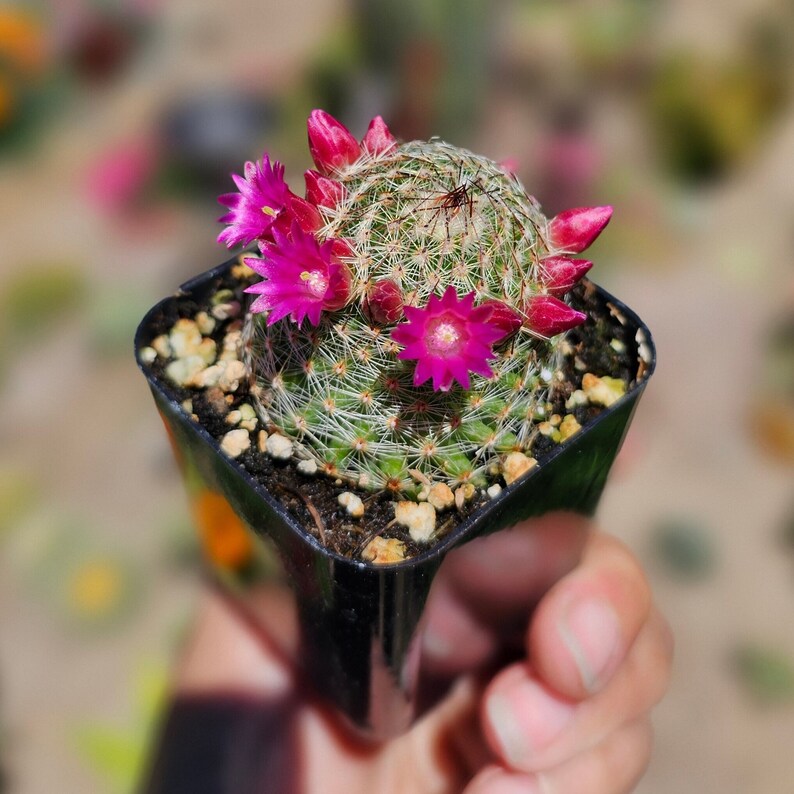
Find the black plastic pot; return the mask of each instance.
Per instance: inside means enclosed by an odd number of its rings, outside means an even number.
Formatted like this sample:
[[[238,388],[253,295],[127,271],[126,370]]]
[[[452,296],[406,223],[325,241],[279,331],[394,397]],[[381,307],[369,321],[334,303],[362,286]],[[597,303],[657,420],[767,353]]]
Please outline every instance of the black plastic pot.
[[[646,354],[643,374],[621,398],[565,442],[555,447],[531,472],[467,518],[455,530],[425,552],[398,564],[377,566],[344,558],[321,546],[280,503],[238,463],[222,454],[214,437],[185,413],[170,383],[155,376],[150,368],[141,364],[189,481],[222,495],[255,536],[271,562],[271,574],[265,588],[278,588],[290,594],[291,609],[284,610],[284,599],[266,596],[259,599],[256,617],[285,652],[296,655],[315,689],[335,704],[354,726],[378,739],[402,733],[440,695],[448,683],[425,674],[419,640],[431,583],[451,550],[476,537],[506,529],[527,518],[562,509],[588,515],[594,512],[638,401],[653,370],[655,355],[650,333],[638,317],[615,298],[596,288],[624,317],[632,339],[640,329],[645,334]],[[135,338],[137,352],[162,330],[162,319],[176,320],[181,305],[203,306],[234,259],[184,284],[175,295],[157,304],[142,321]],[[297,647],[290,639],[298,636]]]

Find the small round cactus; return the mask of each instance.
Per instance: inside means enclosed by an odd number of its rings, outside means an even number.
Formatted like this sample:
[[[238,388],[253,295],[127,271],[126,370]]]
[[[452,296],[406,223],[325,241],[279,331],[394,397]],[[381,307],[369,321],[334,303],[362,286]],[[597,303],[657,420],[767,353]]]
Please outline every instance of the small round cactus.
[[[247,289],[254,297],[246,317],[246,361],[255,382],[258,407],[266,422],[294,440],[299,455],[314,460],[321,471],[371,489],[410,490],[417,479],[483,486],[505,455],[529,450],[558,365],[564,332],[587,319],[562,299],[592,264],[577,257],[609,222],[611,207],[575,208],[549,220],[511,172],[494,161],[440,141],[397,143],[380,117],[374,119],[361,143],[329,114],[316,110],[309,117],[309,146],[318,170],[306,172],[306,198],[295,196],[284,182],[283,167],[266,156],[258,163],[247,163],[243,177],[235,176],[238,192],[220,197],[228,209],[220,240],[230,245],[258,242],[261,255],[244,261],[263,278]]]

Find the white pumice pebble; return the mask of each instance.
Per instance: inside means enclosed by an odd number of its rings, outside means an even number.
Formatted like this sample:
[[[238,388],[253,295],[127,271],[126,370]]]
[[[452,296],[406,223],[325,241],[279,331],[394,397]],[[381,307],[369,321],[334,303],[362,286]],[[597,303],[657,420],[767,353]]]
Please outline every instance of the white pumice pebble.
[[[583,377],[582,383],[583,389],[590,403],[606,407],[610,406],[625,394],[626,389],[625,384],[622,380],[605,376],[600,378],[591,373],[586,373]]]
[[[239,386],[240,382],[246,375],[246,369],[244,364],[239,361],[227,361],[217,384],[224,392],[235,392]]]
[[[267,432],[264,430],[260,430],[257,435],[257,447],[260,453],[266,453],[266,444],[268,436]]]
[[[189,357],[175,359],[166,366],[165,373],[170,380],[177,385],[182,386],[192,385],[194,378],[207,367],[204,361],[199,355],[187,356]]]
[[[502,491],[502,487],[497,483],[495,483],[488,488],[486,492],[490,499],[496,498]]]
[[[291,440],[278,433],[274,433],[269,435],[266,441],[266,450],[268,454],[275,459],[282,460],[286,460],[292,457],[293,451],[293,444]]]
[[[581,426],[573,414],[567,414],[564,418],[559,428],[560,435],[562,441],[566,440],[572,436],[580,430]]]
[[[339,494],[337,500],[340,506],[344,507],[348,515],[354,518],[361,518],[364,514],[365,510],[364,505],[360,497],[348,491]]]
[[[589,399],[583,390],[577,389],[571,393],[565,404],[566,409],[571,410],[589,404]]]
[[[142,363],[147,364],[151,364],[156,360],[157,356],[157,352],[154,347],[149,346],[145,346],[140,349],[139,353],[139,357]]]
[[[169,342],[173,355],[177,358],[185,358],[199,353],[199,346],[201,345],[203,338],[195,321],[185,318],[176,321],[169,334]]]
[[[168,336],[166,334],[162,334],[154,339],[152,342],[152,346],[155,350],[158,356],[166,359],[171,357],[172,352]]]
[[[223,436],[220,446],[222,451],[231,458],[236,458],[250,447],[250,437],[248,431],[241,429],[236,429],[228,432]]]
[[[216,324],[216,320],[209,315],[206,311],[201,311],[196,314],[195,321],[201,333],[206,336],[210,335],[215,330]]]
[[[299,472],[304,475],[309,476],[315,475],[318,470],[317,463],[312,459],[306,459],[298,462],[296,467]]]
[[[435,529],[436,523],[436,512],[434,507],[427,502],[419,503],[407,501],[394,502],[395,518],[397,523],[407,528],[412,539],[419,543],[425,543],[429,541]]]
[[[449,486],[444,483],[434,483],[428,491],[427,501],[439,512],[449,509],[454,505],[454,494]]]
[[[361,554],[362,559],[373,564],[386,564],[400,562],[406,558],[405,545],[402,541],[393,538],[387,539],[379,536],[372,539],[363,550]]]
[[[528,472],[537,465],[537,461],[521,452],[511,452],[505,459],[502,466],[502,471],[506,484],[509,485]]]

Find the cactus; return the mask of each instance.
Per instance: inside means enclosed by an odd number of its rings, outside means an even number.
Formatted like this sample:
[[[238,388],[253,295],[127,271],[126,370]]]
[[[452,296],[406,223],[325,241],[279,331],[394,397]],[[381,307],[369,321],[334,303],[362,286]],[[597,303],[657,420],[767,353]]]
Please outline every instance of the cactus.
[[[563,332],[587,319],[560,299],[592,265],[588,260],[568,257],[585,249],[609,221],[611,207],[572,209],[549,221],[513,174],[496,162],[440,141],[397,143],[378,116],[360,144],[344,126],[320,110],[309,118],[309,145],[318,170],[306,172],[306,199],[296,196],[285,186],[282,167],[265,157],[260,164],[246,164],[245,177],[235,177],[239,192],[220,197],[229,210],[221,239],[228,244],[258,242],[263,257],[248,257],[245,263],[265,278],[247,289],[256,296],[245,318],[245,360],[255,382],[256,405],[266,423],[294,440],[298,456],[314,459],[321,471],[368,488],[410,492],[418,479],[483,486],[508,453],[529,450],[559,367]]]

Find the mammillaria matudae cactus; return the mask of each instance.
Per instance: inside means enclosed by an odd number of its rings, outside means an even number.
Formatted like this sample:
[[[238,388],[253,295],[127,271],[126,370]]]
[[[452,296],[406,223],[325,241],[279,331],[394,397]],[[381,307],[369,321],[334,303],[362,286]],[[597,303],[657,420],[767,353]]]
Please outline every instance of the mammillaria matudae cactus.
[[[254,296],[246,321],[246,361],[255,379],[258,408],[269,425],[295,440],[299,456],[314,459],[321,471],[371,489],[409,490],[417,479],[483,485],[506,454],[528,451],[561,360],[563,333],[587,319],[562,298],[591,267],[589,260],[574,257],[590,245],[610,219],[611,207],[575,208],[549,220],[511,172],[494,161],[440,141],[397,143],[380,117],[374,119],[360,144],[346,128],[322,110],[314,110],[308,121],[309,145],[318,170],[306,172],[306,199],[296,196],[285,184],[283,166],[268,159],[245,165],[244,177],[234,177],[239,191],[220,198],[229,209],[219,240],[229,245],[258,243],[262,255],[244,260],[263,279],[247,289]]]

